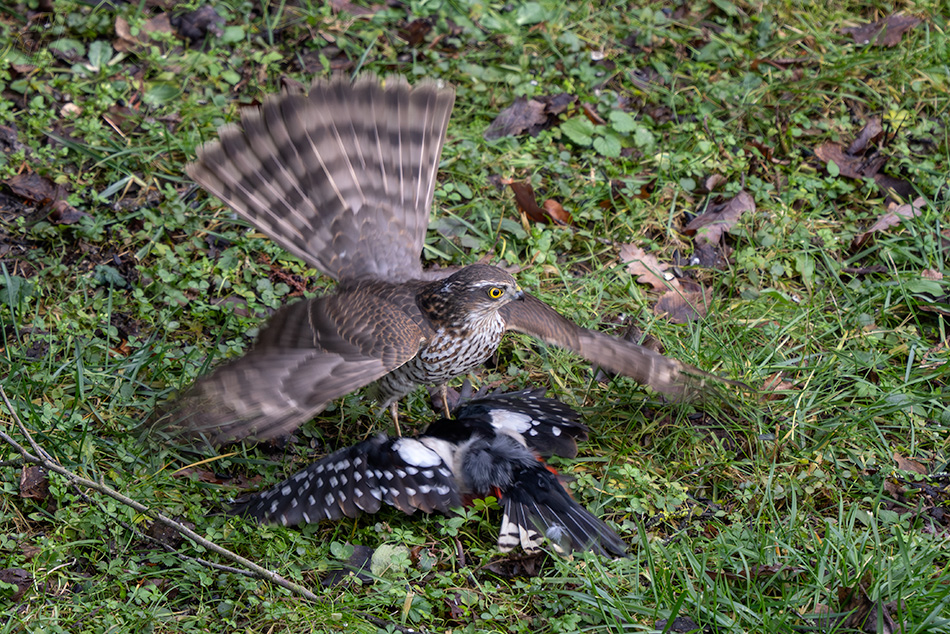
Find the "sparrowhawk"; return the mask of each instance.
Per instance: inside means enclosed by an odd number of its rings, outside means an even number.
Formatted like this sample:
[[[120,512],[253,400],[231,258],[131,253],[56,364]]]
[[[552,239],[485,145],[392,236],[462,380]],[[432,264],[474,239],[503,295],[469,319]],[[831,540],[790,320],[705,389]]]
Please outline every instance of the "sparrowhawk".
[[[421,383],[441,385],[483,363],[495,352],[505,331],[524,332],[667,394],[680,394],[700,388],[709,375],[639,345],[576,325],[521,288],[506,270],[478,263],[452,273],[423,271],[420,260],[434,193],[437,169],[454,100],[454,89],[427,79],[412,87],[402,78],[363,77],[353,82],[344,79],[316,80],[308,93],[288,92],[266,98],[260,108],[243,110],[239,125],[223,125],[218,140],[202,147],[187,174],[279,245],[338,282],[333,293],[285,305],[272,317],[250,352],[199,380],[178,402],[176,414],[182,426],[221,442],[249,437],[264,439],[286,434],[324,409],[330,401],[372,383],[377,400],[391,406]]]

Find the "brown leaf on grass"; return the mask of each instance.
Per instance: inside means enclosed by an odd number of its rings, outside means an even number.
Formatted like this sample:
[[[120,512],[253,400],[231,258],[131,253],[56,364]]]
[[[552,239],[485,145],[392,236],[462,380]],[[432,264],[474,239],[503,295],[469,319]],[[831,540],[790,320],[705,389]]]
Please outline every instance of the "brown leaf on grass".
[[[537,203],[533,188],[529,183],[518,181],[508,181],[507,183],[512,190],[515,196],[516,205],[521,213],[525,215],[528,219],[534,222],[547,222],[547,218],[543,210]]]
[[[493,140],[507,136],[515,136],[544,123],[548,119],[543,110],[545,105],[536,100],[520,97],[508,107],[502,110],[486,130],[483,135],[486,140]]]
[[[7,180],[6,184],[15,194],[28,201],[39,204],[46,204],[61,197],[61,189],[48,179],[34,172],[22,172]]]
[[[895,451],[892,456],[896,463],[899,469],[904,471],[926,475],[929,473],[928,468],[915,460],[902,456]]]
[[[865,126],[847,149],[847,153],[852,156],[863,155],[866,151],[870,143],[880,138],[883,131],[880,117],[870,117]]]
[[[528,220],[538,223],[558,224],[563,226],[571,224],[572,218],[563,208],[560,204],[552,200],[546,201],[543,207],[538,205],[533,187],[528,182],[505,180],[503,182],[511,188],[515,196],[516,204],[519,210]]]
[[[710,192],[715,191],[718,187],[726,182],[726,178],[720,174],[711,174],[704,182],[704,188],[706,192]]]
[[[784,373],[780,371],[766,378],[761,391],[766,395],[766,400],[774,400],[784,397],[777,392],[789,391],[794,389],[794,383],[785,378]]]
[[[259,484],[261,477],[255,476],[248,478],[243,475],[234,476],[221,474],[205,469],[194,467],[188,467],[177,470],[173,473],[173,477],[192,477],[201,482],[220,485],[226,485],[242,489],[250,488]]]
[[[622,261],[627,264],[626,271],[637,278],[638,283],[650,285],[655,290],[679,289],[679,280],[666,270],[672,266],[668,263],[662,263],[653,255],[646,252],[632,243],[621,245],[619,254]]]
[[[12,595],[9,600],[13,602],[19,601],[25,593],[33,584],[33,577],[29,572],[21,568],[8,568],[4,569],[0,569],[0,582],[15,585],[17,589]]]
[[[886,157],[876,152],[867,152],[871,143],[880,139],[883,129],[879,118],[872,117],[846,150],[840,144],[832,142],[823,143],[814,150],[816,156],[826,164],[833,163],[837,168],[840,175],[856,179],[872,178],[879,188],[886,193],[888,200],[907,200],[913,195],[914,190],[911,184],[903,179],[890,176],[881,172],[886,162]]]
[[[32,560],[44,550],[40,547],[32,543],[20,542],[19,549],[25,563]]]
[[[712,289],[703,289],[694,283],[688,285],[684,282],[684,289],[677,291],[668,291],[661,296],[654,307],[654,314],[660,317],[664,317],[674,323],[687,323],[706,316],[712,297]],[[695,290],[684,290],[688,287],[696,287]]]
[[[933,269],[925,269],[921,271],[921,277],[931,280],[935,281],[939,281],[943,279],[943,275],[940,271]]]
[[[566,211],[560,203],[553,199],[547,199],[542,205],[543,210],[554,223],[564,226],[572,225],[573,222],[570,213]]]
[[[7,180],[6,184],[14,194],[27,201],[44,209],[39,219],[46,217],[55,224],[72,224],[88,214],[75,209],[67,203],[65,199],[67,194],[65,188],[34,172],[22,172]]]
[[[170,25],[177,29],[178,35],[194,43],[204,42],[209,34],[215,37],[221,37],[224,32],[223,27],[226,23],[225,18],[217,13],[216,9],[208,3],[193,11],[174,16],[170,19]]]
[[[874,178],[886,162],[886,158],[877,154],[871,157],[859,156],[851,156],[839,143],[825,142],[814,150],[815,155],[825,163],[834,163],[838,168],[840,174],[846,177],[855,179]]]
[[[687,235],[696,236],[696,243],[702,243],[715,244],[719,242],[723,233],[734,227],[744,212],[754,212],[756,208],[754,200],[746,191],[739,191],[735,197],[725,203],[713,206],[704,213],[690,221],[682,232]]]
[[[409,47],[413,48],[417,48],[425,41],[425,37],[432,31],[433,27],[432,20],[425,18],[418,18],[408,23],[403,29],[400,29],[400,36],[405,40]]]
[[[348,0],[329,0],[330,6],[337,11],[341,11],[353,16],[357,16],[372,15],[377,13],[385,8],[385,4],[376,4],[369,7],[364,7],[354,4]]]
[[[542,130],[555,124],[558,116],[566,111],[577,98],[566,93],[536,97],[529,100],[523,97],[517,99],[508,107],[502,110],[486,130],[483,135],[486,140],[493,140],[507,136],[515,136],[525,133],[535,136]]]
[[[744,581],[748,579],[768,579],[775,576],[788,574],[786,575],[790,577],[798,576],[804,572],[803,568],[795,566],[791,566],[780,564],[771,564],[767,565],[755,565],[740,573],[735,573],[724,570],[707,570],[706,573],[712,579],[723,578],[734,580]]]
[[[20,498],[31,499],[41,501],[45,501],[49,494],[49,483],[46,472],[42,467],[36,466],[24,466],[21,471],[20,484]]]
[[[890,604],[885,605],[882,601],[872,601],[866,591],[865,587],[863,583],[851,588],[839,588],[838,592],[839,604],[838,612],[845,615],[837,618],[834,630],[840,632],[863,632],[871,634],[895,634],[902,632],[902,628],[892,618],[890,612]]]
[[[863,247],[873,238],[874,234],[883,231],[901,223],[906,218],[913,218],[919,216],[926,203],[924,197],[919,197],[911,203],[899,205],[892,203],[889,207],[889,211],[875,222],[867,231],[855,237],[851,244],[852,250],[857,250]]]
[[[920,23],[921,19],[914,16],[900,14],[896,14],[875,22],[854,27],[841,28],[841,33],[851,35],[856,45],[871,45],[890,48],[899,44],[904,33],[914,28]]]
[[[90,215],[71,206],[64,200],[57,200],[50,205],[48,219],[55,224],[62,225],[68,225],[77,223],[83,217],[87,217]]]
[[[581,106],[582,111],[589,121],[595,125],[604,125],[606,122],[599,114],[596,110],[596,108],[593,104],[587,103],[583,103]]]
[[[146,44],[158,41],[158,37],[153,40],[152,34],[158,33],[163,34],[174,32],[170,17],[167,13],[162,13],[145,22],[140,28],[137,35],[133,35],[128,21],[121,17],[117,17],[114,26],[116,38],[112,43],[113,48],[118,52],[127,52],[142,49]]]

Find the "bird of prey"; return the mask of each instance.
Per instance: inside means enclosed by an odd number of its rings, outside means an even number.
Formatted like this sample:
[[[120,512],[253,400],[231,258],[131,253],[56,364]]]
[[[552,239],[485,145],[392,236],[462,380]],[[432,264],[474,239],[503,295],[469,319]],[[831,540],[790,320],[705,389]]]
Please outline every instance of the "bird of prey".
[[[546,542],[559,553],[587,550],[603,555],[623,556],[627,546],[611,528],[572,499],[557,476],[539,460],[554,455],[573,457],[577,454],[577,441],[587,439],[587,427],[579,421],[579,414],[558,400],[544,397],[542,389],[483,396],[459,407],[454,419],[439,419],[419,436],[394,438],[381,435],[330,454],[272,488],[237,503],[230,512],[290,526],[378,512],[384,503],[411,515],[416,511],[450,513],[468,500],[495,496],[504,510],[498,540],[499,551],[507,552],[519,545],[528,553],[538,552]]]
[[[285,249],[339,283],[333,293],[285,305],[272,317],[250,352],[201,379],[180,398],[174,410],[175,424],[221,443],[245,438],[266,439],[287,434],[325,408],[333,400],[372,383],[374,396],[396,416],[396,402],[420,384],[442,385],[485,362],[495,352],[506,330],[520,332],[572,351],[591,362],[668,394],[679,395],[701,389],[709,375],[639,345],[576,325],[521,288],[506,270],[477,263],[451,273],[423,270],[420,259],[434,193],[437,169],[455,96],[453,88],[425,79],[412,88],[405,79],[365,76],[353,82],[341,78],[315,81],[308,93],[286,92],[266,98],[259,109],[244,109],[239,125],[227,124],[218,131],[219,139],[202,147],[186,172],[200,185],[229,205],[236,213]]]

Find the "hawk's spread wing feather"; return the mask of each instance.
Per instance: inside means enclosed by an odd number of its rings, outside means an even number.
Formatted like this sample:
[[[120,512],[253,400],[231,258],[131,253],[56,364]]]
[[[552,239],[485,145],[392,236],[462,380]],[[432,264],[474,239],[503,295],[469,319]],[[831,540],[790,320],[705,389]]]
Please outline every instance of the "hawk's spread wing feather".
[[[507,329],[531,335],[540,339],[546,343],[570,350],[602,368],[627,376],[658,391],[674,397],[688,397],[703,390],[710,375],[692,366],[664,356],[650,349],[604,333],[578,326],[532,295],[525,293],[524,301],[510,303],[501,309],[505,317]]]
[[[201,379],[178,400],[165,425],[208,435],[213,443],[220,443],[245,438],[268,439],[289,433],[324,409],[329,402],[373,382],[414,357],[428,335],[411,317],[380,297],[356,290],[343,295],[331,295],[290,304],[274,315],[255,346],[247,355],[219,368],[210,375]],[[354,313],[368,318],[353,318]]]
[[[446,128],[454,102],[454,90],[426,80],[411,88],[404,78],[389,78],[384,82],[368,75],[351,84],[347,79],[317,80],[308,95],[286,92],[266,99],[260,109],[245,109],[241,114],[241,125],[226,125],[219,130],[220,140],[205,145],[187,171],[193,179],[285,249],[337,280],[375,279],[399,282],[422,277],[420,260]]]

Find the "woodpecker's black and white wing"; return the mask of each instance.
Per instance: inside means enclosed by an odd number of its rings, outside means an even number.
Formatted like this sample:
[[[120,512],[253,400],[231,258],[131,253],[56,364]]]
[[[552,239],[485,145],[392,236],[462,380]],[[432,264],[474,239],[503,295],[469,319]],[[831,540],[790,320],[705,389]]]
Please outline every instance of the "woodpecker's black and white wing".
[[[526,553],[539,552],[547,542],[557,552],[562,554],[577,551],[590,551],[605,556],[621,557],[625,555],[627,546],[614,530],[575,501],[563,487],[557,476],[539,463],[515,470],[512,486],[502,494],[502,504],[504,511],[498,542],[499,550],[507,552],[520,545]]]
[[[543,396],[546,389],[541,388],[503,393],[496,393],[476,398],[459,407],[455,415],[456,420],[482,419],[489,423],[496,433],[503,433],[520,437],[526,446],[545,459],[554,456],[572,458],[577,456],[577,442],[587,441],[589,428],[581,422],[579,413],[561,401]]]
[[[443,442],[431,439],[391,438],[382,435],[328,455],[273,488],[237,503],[230,512],[288,526],[357,516],[361,513],[375,513],[385,504],[393,506],[410,515],[418,510],[425,512],[446,512],[461,505],[459,490],[452,469],[443,456]]]

